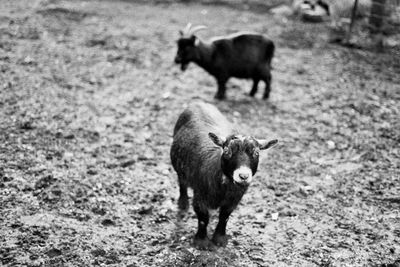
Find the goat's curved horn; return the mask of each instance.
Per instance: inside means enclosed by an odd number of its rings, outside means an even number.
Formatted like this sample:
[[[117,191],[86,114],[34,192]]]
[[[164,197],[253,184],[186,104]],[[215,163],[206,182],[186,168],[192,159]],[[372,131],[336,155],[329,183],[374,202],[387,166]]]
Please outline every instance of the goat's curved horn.
[[[190,29],[190,34],[192,35],[197,32],[203,30],[207,28],[207,27],[203,25],[198,25],[200,26],[196,26]]]
[[[190,33],[190,32],[192,25],[191,23],[188,23],[182,31],[181,30],[182,35],[189,35]]]

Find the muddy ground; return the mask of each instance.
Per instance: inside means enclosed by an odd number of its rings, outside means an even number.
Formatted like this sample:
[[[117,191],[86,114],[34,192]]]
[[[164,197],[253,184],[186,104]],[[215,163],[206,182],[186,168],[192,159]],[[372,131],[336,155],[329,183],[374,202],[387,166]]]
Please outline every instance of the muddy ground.
[[[1,0],[0,16],[0,260],[4,266],[400,266],[400,56],[397,49],[377,54],[371,51],[355,50],[327,44],[326,26],[302,23],[266,13],[221,6],[175,3],[161,4],[127,1],[57,1]],[[256,179],[228,223],[229,245],[212,252],[197,250],[190,245],[197,224],[192,210],[180,221],[177,215],[177,182],[168,157],[173,125],[179,113],[194,98],[213,103],[245,132],[260,137],[279,138],[280,144],[263,155]],[[173,62],[178,31],[189,21],[209,25],[209,29],[199,35],[205,38],[241,30],[251,30],[268,34],[276,43],[271,100],[262,101],[262,88],[255,99],[246,96],[252,84],[248,81],[231,79],[227,100],[222,102],[212,99],[216,89],[214,80],[194,64],[183,74]],[[209,230],[217,223],[214,215]]]

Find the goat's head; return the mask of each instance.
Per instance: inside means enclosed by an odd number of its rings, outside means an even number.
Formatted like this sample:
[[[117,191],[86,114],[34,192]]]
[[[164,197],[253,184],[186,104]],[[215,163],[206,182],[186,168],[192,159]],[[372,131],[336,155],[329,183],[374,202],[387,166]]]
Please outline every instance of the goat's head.
[[[179,31],[180,33],[180,37],[177,42],[178,50],[175,59],[175,64],[181,64],[181,70],[184,71],[186,70],[190,62],[196,58],[196,46],[199,40],[194,34],[196,32],[202,30],[206,28],[205,26],[196,26],[194,27],[189,23],[184,29]]]
[[[279,140],[271,140],[257,139],[251,136],[231,135],[227,137],[222,137],[218,136],[213,133],[209,133],[209,137],[216,145],[221,147],[223,151],[221,158],[221,167],[224,175],[233,183],[246,186],[250,183],[258,168],[259,156],[259,151],[267,149],[275,145]]]

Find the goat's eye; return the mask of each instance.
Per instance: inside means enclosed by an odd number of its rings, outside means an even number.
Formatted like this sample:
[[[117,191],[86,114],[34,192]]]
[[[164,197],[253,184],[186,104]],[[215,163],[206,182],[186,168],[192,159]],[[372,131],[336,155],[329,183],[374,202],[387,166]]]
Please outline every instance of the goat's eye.
[[[223,154],[225,158],[230,158],[232,153],[231,154],[231,150],[227,147],[226,146],[223,150]]]
[[[229,148],[225,147],[223,150],[224,155],[225,154],[228,154],[229,152]]]
[[[253,157],[258,157],[259,155],[259,150],[258,149],[254,149],[253,152]]]

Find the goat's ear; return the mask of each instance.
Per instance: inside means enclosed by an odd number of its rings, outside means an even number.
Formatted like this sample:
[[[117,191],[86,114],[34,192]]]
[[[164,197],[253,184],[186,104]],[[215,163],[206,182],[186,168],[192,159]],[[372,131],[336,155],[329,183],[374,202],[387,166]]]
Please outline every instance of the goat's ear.
[[[220,137],[215,134],[211,132],[207,135],[209,135],[209,137],[213,142],[215,144],[218,146],[223,147],[224,142],[225,144],[226,139],[224,137]]]
[[[269,141],[265,139],[261,139],[256,141],[260,144],[259,145],[260,150],[263,150],[268,149],[272,147],[278,143],[278,140],[274,139]]]
[[[195,35],[191,35],[190,37],[190,41],[191,41],[193,45],[195,45],[197,38]]]

